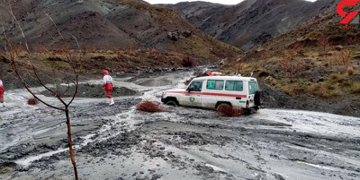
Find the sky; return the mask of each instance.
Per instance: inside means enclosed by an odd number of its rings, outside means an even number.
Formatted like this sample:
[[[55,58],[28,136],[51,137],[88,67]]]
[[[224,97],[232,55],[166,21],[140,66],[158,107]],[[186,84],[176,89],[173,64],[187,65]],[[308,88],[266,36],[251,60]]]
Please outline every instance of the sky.
[[[200,1],[198,0],[144,0],[152,4],[175,4],[179,2],[190,1]],[[225,4],[230,5],[237,4],[243,0],[202,0],[205,1],[215,3]],[[306,0],[308,1],[312,1],[313,2],[317,0]]]

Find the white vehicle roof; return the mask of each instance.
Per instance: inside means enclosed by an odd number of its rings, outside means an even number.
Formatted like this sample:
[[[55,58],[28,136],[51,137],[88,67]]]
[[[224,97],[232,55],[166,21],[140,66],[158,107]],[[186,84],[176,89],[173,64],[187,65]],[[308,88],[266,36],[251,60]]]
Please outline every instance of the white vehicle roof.
[[[206,76],[204,77],[194,78],[194,80],[198,80],[202,81],[207,80],[232,80],[249,81],[256,81],[256,78],[250,77],[233,76]]]

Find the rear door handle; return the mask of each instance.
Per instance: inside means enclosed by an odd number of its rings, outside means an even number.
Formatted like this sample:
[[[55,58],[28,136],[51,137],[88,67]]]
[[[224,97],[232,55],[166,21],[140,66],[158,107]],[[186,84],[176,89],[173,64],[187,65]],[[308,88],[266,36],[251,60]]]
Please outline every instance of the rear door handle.
[[[237,100],[241,100],[243,98],[239,97],[236,97]]]

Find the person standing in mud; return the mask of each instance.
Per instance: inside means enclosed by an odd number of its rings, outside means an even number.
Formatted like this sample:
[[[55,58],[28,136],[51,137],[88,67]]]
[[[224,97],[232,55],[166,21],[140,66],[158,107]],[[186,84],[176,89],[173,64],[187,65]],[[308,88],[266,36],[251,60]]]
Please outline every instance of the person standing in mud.
[[[113,80],[111,76],[110,76],[108,71],[106,70],[104,70],[103,73],[104,73],[103,82],[103,87],[106,93],[106,95],[108,99],[107,98],[107,103],[110,105],[114,105],[114,101],[111,94],[113,89]]]
[[[2,103],[3,107],[5,107],[4,94],[5,91],[4,88],[2,80],[0,80],[0,103]]]

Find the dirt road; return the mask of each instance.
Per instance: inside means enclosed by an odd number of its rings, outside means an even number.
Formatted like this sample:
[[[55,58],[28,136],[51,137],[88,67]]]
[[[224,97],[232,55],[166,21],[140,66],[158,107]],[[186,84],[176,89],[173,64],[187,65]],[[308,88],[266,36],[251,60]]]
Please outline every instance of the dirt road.
[[[76,158],[81,179],[107,179],[112,180],[143,179],[141,180],[170,179],[178,180],[187,179],[225,180],[246,179],[273,179],[277,180],[290,179],[360,179],[360,118],[305,111],[262,109],[257,114],[235,118],[222,118],[212,111],[179,107],[165,107],[168,112],[151,114],[136,111],[135,107],[141,100],[148,99],[158,101],[163,90],[184,86],[180,81],[185,81],[187,77],[191,76],[192,72],[181,71],[148,78],[130,77],[116,79],[116,84],[126,94],[126,88],[136,92],[129,96],[116,98],[116,106],[108,107],[103,99],[94,98],[90,91],[88,98],[85,94],[75,102],[72,108],[73,130],[76,147]],[[29,96],[22,90],[14,90],[7,93],[6,98],[11,101],[6,108],[0,108],[0,179],[72,179],[73,173],[66,146],[66,128],[63,115],[42,105],[28,106],[23,101]],[[102,81],[91,81],[85,83],[95,87]],[[49,101],[56,102],[52,97],[43,97]]]

